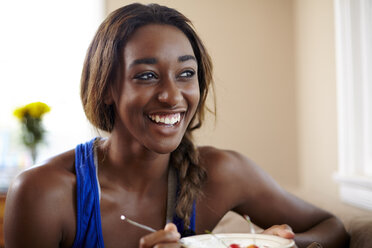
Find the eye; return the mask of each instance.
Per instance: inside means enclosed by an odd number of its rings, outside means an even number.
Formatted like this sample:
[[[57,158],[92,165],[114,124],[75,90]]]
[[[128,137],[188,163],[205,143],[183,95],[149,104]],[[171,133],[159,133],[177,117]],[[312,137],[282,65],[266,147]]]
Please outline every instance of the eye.
[[[191,70],[186,70],[184,71],[180,74],[179,75],[180,78],[190,78],[194,76],[195,75],[195,71]]]
[[[143,72],[145,73],[140,73],[134,76],[134,79],[141,80],[145,81],[153,79],[157,79],[158,78],[156,74],[152,72]]]

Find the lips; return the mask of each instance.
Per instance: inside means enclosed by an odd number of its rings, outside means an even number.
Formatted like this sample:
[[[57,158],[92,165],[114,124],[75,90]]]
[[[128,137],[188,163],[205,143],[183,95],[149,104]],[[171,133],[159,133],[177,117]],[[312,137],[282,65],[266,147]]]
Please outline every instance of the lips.
[[[150,120],[158,124],[167,125],[175,125],[180,122],[182,114],[181,112],[176,112],[178,113],[163,114],[157,113],[153,114],[149,114],[148,116]]]

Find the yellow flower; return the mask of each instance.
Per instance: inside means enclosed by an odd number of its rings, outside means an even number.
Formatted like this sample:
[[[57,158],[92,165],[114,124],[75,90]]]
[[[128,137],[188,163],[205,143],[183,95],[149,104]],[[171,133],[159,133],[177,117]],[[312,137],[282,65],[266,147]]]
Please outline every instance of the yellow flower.
[[[22,120],[25,115],[24,107],[19,108],[15,109],[13,113],[15,117],[16,116],[19,120]]]
[[[28,115],[33,118],[39,119],[46,113],[50,111],[50,107],[46,104],[41,102],[33,102],[22,107],[15,109],[14,113],[13,114],[20,120],[21,120],[27,115]]]
[[[27,105],[30,116],[34,117],[35,118],[41,118],[41,116],[50,111],[50,107],[46,104],[41,102],[35,102]]]

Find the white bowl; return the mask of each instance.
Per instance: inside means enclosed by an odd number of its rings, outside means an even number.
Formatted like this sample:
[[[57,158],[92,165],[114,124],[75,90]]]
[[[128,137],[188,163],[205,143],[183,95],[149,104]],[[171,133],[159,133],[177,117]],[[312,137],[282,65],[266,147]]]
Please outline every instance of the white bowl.
[[[292,239],[287,239],[272,235],[260,234],[233,233],[227,233],[225,234],[215,234],[216,238],[209,234],[199,235],[192,236],[181,239],[181,242],[191,248],[225,248],[226,246],[222,244],[221,240],[227,245],[233,244],[237,244],[244,248],[250,245],[254,244],[259,247],[266,248],[264,247],[275,248],[295,248],[295,243]]]

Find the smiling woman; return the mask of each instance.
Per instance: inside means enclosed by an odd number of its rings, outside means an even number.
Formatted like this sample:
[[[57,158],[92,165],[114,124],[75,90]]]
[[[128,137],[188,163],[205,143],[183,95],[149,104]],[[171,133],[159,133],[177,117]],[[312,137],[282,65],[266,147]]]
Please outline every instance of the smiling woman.
[[[106,103],[113,104],[118,108],[116,117],[124,123],[115,122],[116,125],[124,125],[137,140],[141,140],[148,149],[163,153],[172,152],[180,143],[185,132],[195,114],[199,101],[199,85],[197,75],[198,66],[190,43],[184,33],[175,27],[167,25],[147,25],[138,29],[130,38],[124,48],[124,67],[122,79],[118,80],[119,84],[111,89]],[[180,121],[176,124],[177,117]],[[125,139],[130,141],[130,136]],[[170,125],[171,120],[174,124]]]
[[[205,47],[186,17],[177,10],[155,4],[130,4],[112,12],[100,26],[88,50],[81,80],[81,98],[86,116],[94,126],[109,133],[107,138],[98,137],[79,145],[74,149],[53,157],[44,164],[26,171],[19,175],[9,190],[5,213],[5,243],[10,247],[160,247],[181,247],[180,237],[203,233],[212,229],[230,209],[241,215],[249,215],[252,220],[264,229],[263,234],[276,235],[286,239],[294,239],[299,247],[304,247],[314,241],[322,242],[326,247],[346,247],[348,237],[340,221],[329,213],[297,198],[283,190],[273,179],[246,157],[234,151],[223,150],[208,146],[202,147],[195,146],[192,137],[193,131],[199,128],[203,122],[207,93],[212,84],[212,62]],[[120,219],[122,215],[159,231],[150,233]]]

